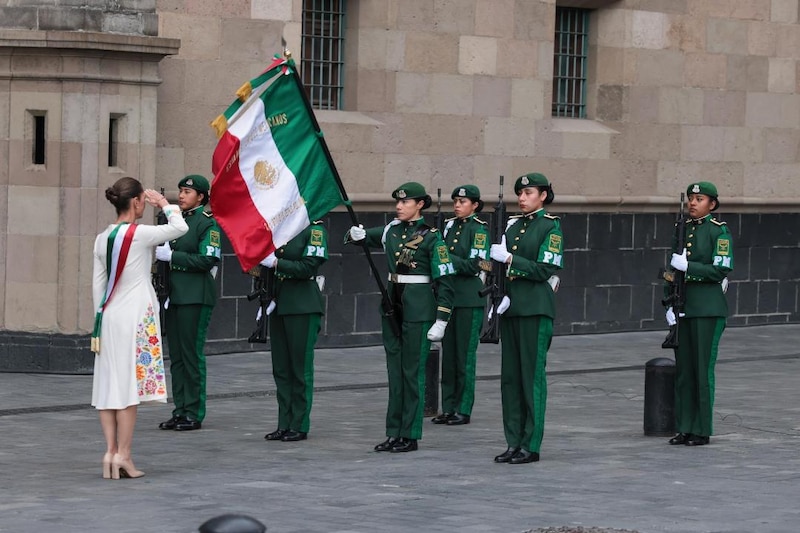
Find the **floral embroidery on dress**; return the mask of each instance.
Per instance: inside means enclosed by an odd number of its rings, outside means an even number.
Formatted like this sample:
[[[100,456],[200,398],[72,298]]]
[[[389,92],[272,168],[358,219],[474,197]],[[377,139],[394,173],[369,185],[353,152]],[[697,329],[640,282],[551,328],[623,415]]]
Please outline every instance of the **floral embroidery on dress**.
[[[145,315],[137,327],[136,342],[136,374],[138,395],[141,401],[148,401],[165,398],[167,394],[161,344],[161,341],[157,333],[155,314],[152,305],[148,305]]]

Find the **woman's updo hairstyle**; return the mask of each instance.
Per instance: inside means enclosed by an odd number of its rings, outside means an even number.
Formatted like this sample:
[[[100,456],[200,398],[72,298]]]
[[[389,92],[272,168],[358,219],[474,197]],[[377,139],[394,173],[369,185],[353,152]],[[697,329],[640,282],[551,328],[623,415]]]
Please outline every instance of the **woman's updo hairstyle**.
[[[131,200],[140,196],[144,191],[142,184],[137,179],[130,177],[123,177],[118,180],[110,187],[106,188],[105,195],[108,201],[115,207],[117,216],[129,209]]]

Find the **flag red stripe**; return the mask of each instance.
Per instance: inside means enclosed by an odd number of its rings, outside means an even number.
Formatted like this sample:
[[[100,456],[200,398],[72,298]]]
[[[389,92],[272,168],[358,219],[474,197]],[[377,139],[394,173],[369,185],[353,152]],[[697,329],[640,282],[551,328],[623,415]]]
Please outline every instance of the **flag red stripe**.
[[[211,205],[214,216],[231,242],[243,271],[246,272],[275,250],[271,231],[254,204],[246,184],[240,172],[238,159],[240,140],[226,131],[221,138],[213,155],[212,168],[215,175],[211,189]]]

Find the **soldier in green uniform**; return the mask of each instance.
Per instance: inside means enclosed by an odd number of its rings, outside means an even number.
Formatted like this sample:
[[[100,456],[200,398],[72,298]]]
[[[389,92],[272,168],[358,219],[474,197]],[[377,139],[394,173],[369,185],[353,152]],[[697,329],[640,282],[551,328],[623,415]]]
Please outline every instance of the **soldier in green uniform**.
[[[712,430],[715,383],[714,371],[719,341],[725,328],[728,311],[724,290],[727,284],[727,276],[733,269],[733,245],[731,235],[725,222],[718,221],[710,214],[719,207],[717,188],[712,183],[700,181],[690,184],[687,189],[688,217],[685,222],[685,249],[676,251],[674,242],[671,266],[685,273],[685,300],[683,312],[677,318],[671,306],[666,311],[667,324],[674,325],[676,320],[680,321],[678,332],[678,346],[675,350],[676,366],[675,389],[675,414],[678,434],[669,440],[670,444],[695,446],[709,444]]]
[[[206,410],[206,366],[204,348],[208,326],[216,299],[216,286],[214,280],[221,254],[221,231],[211,214],[203,209],[209,199],[209,184],[205,177],[198,175],[188,175],[179,182],[179,205],[189,228],[188,232],[179,238],[156,248],[156,259],[170,262],[170,287],[166,319],[174,407],[172,417],[159,425],[159,429],[184,431],[200,429]]]
[[[484,208],[478,187],[471,185],[463,185],[455,188],[451,195],[453,200],[455,217],[447,219],[443,233],[450,257],[455,267],[456,275],[452,277],[454,296],[452,314],[442,342],[441,381],[442,413],[432,419],[433,424],[462,425],[470,422],[475,390],[476,356],[486,299],[478,295],[483,286],[481,273],[492,268],[488,260],[489,238],[486,223],[475,216]]]
[[[431,199],[421,184],[409,181],[393,191],[392,196],[396,201],[396,218],[386,226],[366,229],[356,226],[350,228],[345,242],[361,242],[364,238],[368,247],[384,248],[389,265],[388,291],[396,314],[400,320],[401,336],[395,336],[387,318],[383,317],[382,334],[387,361],[389,392],[386,420],[386,440],[375,446],[375,451],[406,452],[417,450],[422,433],[426,361],[431,341],[438,341],[442,339],[451,314],[453,295],[451,276],[455,271],[446,247],[438,231],[425,223],[421,211],[431,205]]]
[[[314,377],[314,347],[319,333],[324,304],[317,276],[319,267],[328,259],[327,232],[321,221],[315,221],[287,243],[268,256],[261,264],[275,270],[275,309],[271,315],[270,328],[272,370],[277,390],[278,412],[278,429],[264,436],[266,440],[296,441],[305,440],[309,431]]]
[[[490,254],[492,259],[507,265],[506,296],[497,311],[504,315],[500,324],[501,336],[501,389],[504,431],[508,449],[494,458],[494,462],[517,464],[537,462],[543,436],[547,391],[545,367],[547,352],[551,343],[555,310],[555,273],[563,267],[563,238],[558,217],[548,214],[543,208],[554,200],[552,188],[546,177],[539,173],[531,173],[517,178],[514,188],[522,214],[510,217],[501,244],[492,244]]]

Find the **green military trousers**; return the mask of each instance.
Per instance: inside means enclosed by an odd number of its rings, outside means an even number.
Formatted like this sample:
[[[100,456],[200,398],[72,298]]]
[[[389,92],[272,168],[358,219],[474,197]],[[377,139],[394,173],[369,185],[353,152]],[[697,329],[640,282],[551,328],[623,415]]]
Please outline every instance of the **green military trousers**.
[[[394,335],[386,318],[383,318],[382,334],[386,357],[389,386],[389,395],[386,418],[386,437],[399,437],[417,440],[421,438],[424,406],[425,370],[430,344],[426,333],[434,322],[402,322],[400,339]]]
[[[713,432],[713,410],[715,391],[715,376],[714,372],[719,342],[726,325],[725,317],[699,317],[697,318],[680,318],[678,338],[679,347],[675,349],[676,366],[675,387],[675,406],[676,426],[679,433],[693,434],[699,436],[711,436]]]
[[[310,426],[310,414],[312,406],[314,379],[314,349],[320,328],[321,314],[272,315],[270,319],[270,332],[272,371],[277,390],[278,412],[278,429],[290,430],[307,433]]]
[[[441,378],[442,412],[470,415],[474,402],[476,366],[476,352],[480,337],[480,332],[483,319],[483,307],[464,307],[453,309],[442,343]]]
[[[169,305],[166,316],[168,333],[167,338],[169,347],[170,369],[174,407],[172,416],[184,416],[202,423],[206,412],[206,365],[204,349],[208,326],[214,306],[198,304],[189,305]]]
[[[550,317],[538,315],[537,316],[503,317],[501,321],[501,390],[504,431],[508,446],[512,448],[520,448],[533,452],[539,453],[543,437],[547,392],[547,385],[545,369],[547,352],[552,339],[553,321]]]

